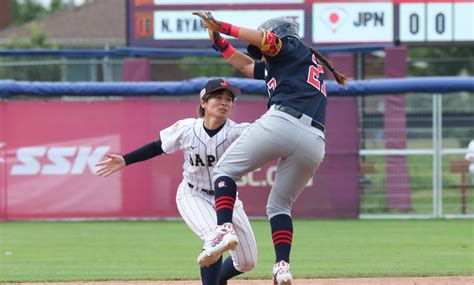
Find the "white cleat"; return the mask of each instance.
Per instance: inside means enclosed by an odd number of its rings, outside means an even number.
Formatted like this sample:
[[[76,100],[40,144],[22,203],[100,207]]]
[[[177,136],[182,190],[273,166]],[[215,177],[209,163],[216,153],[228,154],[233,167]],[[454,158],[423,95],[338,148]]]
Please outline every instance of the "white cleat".
[[[274,285],[291,285],[293,279],[290,268],[290,264],[285,261],[282,260],[282,261],[275,263],[273,269],[273,279]]]
[[[239,241],[234,229],[233,225],[230,223],[226,223],[216,227],[215,236],[212,241],[211,247],[204,249],[199,255],[197,259],[198,264],[203,267],[207,267],[217,262],[224,252],[235,249],[239,243]]]

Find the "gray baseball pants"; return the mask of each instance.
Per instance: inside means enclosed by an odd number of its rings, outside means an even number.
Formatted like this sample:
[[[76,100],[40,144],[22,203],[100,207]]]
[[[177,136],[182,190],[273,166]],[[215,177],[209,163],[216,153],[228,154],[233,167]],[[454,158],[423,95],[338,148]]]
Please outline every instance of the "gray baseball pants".
[[[245,174],[254,170],[274,159],[279,158],[274,184],[269,195],[266,209],[268,218],[281,214],[291,215],[291,210],[294,203],[323,160],[325,152],[325,144],[324,133],[318,129],[311,126],[311,117],[304,115],[299,119],[276,109],[272,105],[269,110],[249,127],[227,150],[216,165],[213,172],[213,181],[222,176],[228,176],[237,181]]]

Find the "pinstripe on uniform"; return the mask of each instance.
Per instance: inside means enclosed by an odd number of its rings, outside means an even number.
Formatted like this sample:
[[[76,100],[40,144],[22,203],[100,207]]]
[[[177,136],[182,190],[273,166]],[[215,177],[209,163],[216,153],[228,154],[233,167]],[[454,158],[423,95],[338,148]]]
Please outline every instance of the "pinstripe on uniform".
[[[204,247],[210,244],[217,222],[215,213],[214,196],[204,192],[200,189],[213,190],[212,172],[217,162],[226,150],[242,133],[250,124],[246,123],[238,124],[228,119],[222,129],[211,138],[203,128],[204,119],[189,118],[177,122],[172,126],[161,131],[160,136],[164,152],[170,154],[179,150],[183,150],[184,159],[183,170],[183,180],[178,187],[176,200],[179,212],[186,223],[196,235],[204,241]],[[234,210],[233,223],[240,242],[236,249],[230,252],[235,268],[242,272],[247,272],[255,266],[257,259],[257,250],[255,238],[248,218],[244,210],[242,202],[237,198]],[[195,186],[190,188],[189,184]]]

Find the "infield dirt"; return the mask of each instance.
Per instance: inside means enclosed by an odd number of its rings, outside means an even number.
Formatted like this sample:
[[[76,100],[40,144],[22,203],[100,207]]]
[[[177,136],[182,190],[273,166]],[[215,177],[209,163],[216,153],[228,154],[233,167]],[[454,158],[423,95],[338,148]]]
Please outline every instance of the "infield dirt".
[[[294,285],[469,285],[474,284],[474,276],[457,276],[455,277],[414,277],[372,278],[345,278],[323,279],[314,279],[294,280]],[[20,283],[23,285],[116,285],[199,285],[202,283],[196,280],[190,280],[188,281],[122,281],[80,282],[43,283]],[[229,285],[269,285],[273,283],[269,280],[234,280],[229,282]],[[17,283],[6,283],[9,284],[19,284]]]

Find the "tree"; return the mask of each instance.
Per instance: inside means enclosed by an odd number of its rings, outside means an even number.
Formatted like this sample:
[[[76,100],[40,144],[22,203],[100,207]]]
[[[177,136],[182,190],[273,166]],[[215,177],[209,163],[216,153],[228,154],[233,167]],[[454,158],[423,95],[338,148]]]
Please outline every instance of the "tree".
[[[12,5],[12,24],[15,26],[23,24],[34,20],[47,15],[47,10],[40,4],[34,0],[13,0]]]
[[[68,9],[73,7],[73,3],[71,1],[65,2],[62,1],[64,0],[52,0],[49,8],[48,14],[51,14],[61,10]]]
[[[209,57],[191,56],[187,56],[181,58],[179,62],[180,69],[191,77],[199,77],[212,75],[222,77],[238,77],[243,75],[241,74],[221,57]]]
[[[16,80],[37,81],[61,81],[61,65],[52,64],[30,65],[31,61],[39,60],[35,57],[22,57],[14,59],[15,65],[13,66],[0,66],[0,78],[7,78]],[[9,49],[22,49],[45,48],[54,48],[55,46],[48,43],[46,34],[42,31],[40,27],[34,23],[33,23],[28,26],[30,34],[29,38],[10,37],[8,43],[4,45],[4,48]],[[9,58],[2,58],[0,61],[5,62],[13,61]],[[41,58],[42,61],[48,58]]]
[[[409,47],[409,58],[412,64],[410,65],[409,74],[412,76],[446,76],[469,75],[474,75],[474,47],[470,46],[462,47],[451,47]]]
[[[16,26],[33,21],[58,11],[70,8],[74,5],[71,1],[63,0],[52,0],[48,9],[44,7],[36,0],[12,0],[12,25]]]
[[[12,0],[12,24],[16,26],[28,23],[29,37],[21,38],[13,36],[8,39],[8,43],[1,48],[10,49],[53,48],[56,46],[49,44],[45,33],[34,21],[43,17],[61,10],[69,8],[73,6],[72,2],[68,0],[52,0],[48,9],[44,7],[36,0]],[[7,78],[17,80],[40,81],[61,81],[62,66],[55,64],[48,64],[34,65],[30,62],[37,61],[38,57],[22,57],[20,58],[14,58],[16,65],[4,66],[0,67],[0,78]],[[12,58],[2,58],[0,61],[5,62],[11,62]],[[41,58],[41,60],[48,60],[48,58]],[[51,58],[51,60],[57,60],[57,58]]]

